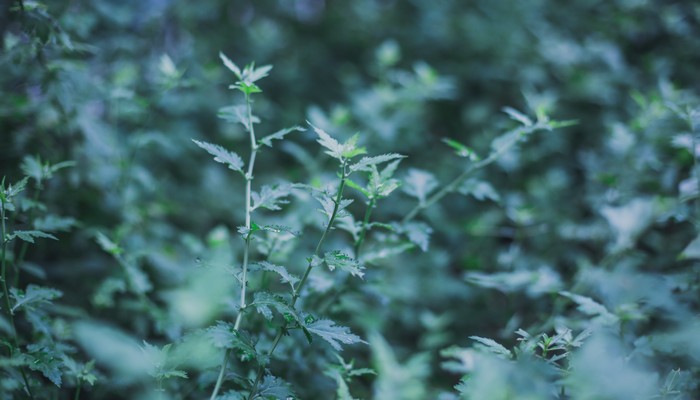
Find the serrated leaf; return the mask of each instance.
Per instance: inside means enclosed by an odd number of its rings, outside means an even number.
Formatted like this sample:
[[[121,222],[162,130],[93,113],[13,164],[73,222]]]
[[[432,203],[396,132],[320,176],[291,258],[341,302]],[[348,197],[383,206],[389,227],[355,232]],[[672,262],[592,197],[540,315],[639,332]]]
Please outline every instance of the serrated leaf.
[[[290,203],[286,198],[291,194],[291,185],[287,184],[279,184],[271,186],[265,184],[259,192],[252,192],[251,195],[252,201],[251,212],[260,207],[272,210],[281,210],[280,205]]]
[[[0,195],[2,196],[3,202],[12,201],[12,198],[24,190],[25,190],[29,177],[25,177],[13,185],[9,183],[7,188],[5,188],[4,183],[4,179],[3,177],[2,192]]]
[[[359,261],[340,251],[332,251],[324,254],[324,261],[332,272],[337,268],[363,279],[365,267]]]
[[[282,296],[277,295],[267,292],[256,292],[254,296],[254,301],[249,306],[255,307],[256,311],[263,315],[266,319],[271,320],[273,316],[271,309],[274,309],[286,318],[290,318],[296,321],[301,325],[302,324],[296,310],[294,310]]]
[[[257,116],[253,115],[249,117],[246,105],[234,105],[220,108],[217,114],[218,118],[224,119],[229,122],[238,123],[242,124],[246,130],[250,131],[250,124],[256,124],[261,122]]]
[[[404,192],[418,199],[421,204],[425,202],[429,194],[438,186],[438,182],[432,173],[420,169],[410,168],[404,182],[403,188]]]
[[[15,231],[9,235],[8,240],[11,240],[16,237],[17,238],[30,243],[35,243],[34,238],[45,238],[55,240],[59,240],[54,236],[45,232],[37,230],[33,230],[25,231],[21,230],[19,231]]]
[[[354,164],[349,167],[352,172],[359,171],[365,171],[372,172],[371,166],[395,160],[407,157],[406,156],[394,153],[390,153],[377,156],[368,157],[364,157]]]
[[[216,325],[207,329],[207,335],[212,341],[215,347],[220,348],[235,349],[238,356],[241,361],[249,361],[257,358],[258,354],[254,344],[249,334],[244,331],[235,330],[233,324],[221,321],[218,321]]]
[[[341,343],[344,344],[367,343],[359,338],[360,337],[350,332],[349,328],[335,325],[334,321],[323,319],[321,319],[306,325],[306,328],[312,333],[319,336],[326,341],[337,351],[342,351]]]
[[[214,156],[214,161],[225,164],[231,169],[238,172],[243,173],[243,168],[244,164],[242,159],[235,152],[231,152],[218,145],[213,144],[192,139],[195,144],[209,153]]]
[[[427,251],[429,246],[430,237],[433,231],[431,227],[426,224],[422,222],[411,222],[404,224],[397,228],[398,231],[405,233],[407,238],[413,243],[417,245],[423,252]]]
[[[464,195],[469,195],[473,196],[476,200],[482,201],[488,199],[498,203],[501,200],[499,195],[490,183],[483,181],[475,179],[468,179],[463,182],[458,188],[458,192]]]
[[[320,145],[327,149],[325,153],[336,159],[341,160],[343,159],[344,146],[340,144],[337,140],[333,138],[327,133],[323,130],[315,126],[307,121],[307,122],[314,130],[319,137],[317,141]]]
[[[264,137],[258,141],[260,144],[265,145],[272,148],[272,140],[282,140],[288,134],[295,131],[306,131],[306,129],[300,126],[293,126],[295,127],[286,128]]]
[[[509,359],[512,358],[512,352],[500,344],[495,341],[491,339],[477,336],[470,336],[469,338],[478,342],[485,346],[488,351],[498,355],[503,356]]]
[[[528,117],[526,115],[515,109],[510,107],[505,107],[501,110],[510,116],[510,118],[519,122],[526,126],[531,126],[533,125],[533,121]]]
[[[561,291],[559,294],[572,300],[578,305],[577,309],[587,315],[599,317],[604,324],[615,324],[620,319],[615,315],[609,312],[605,306],[588,297],[571,293],[567,291]]]
[[[222,61],[226,67],[230,70],[240,79],[242,79],[242,74],[240,68],[225,55],[224,56],[223,52],[219,52],[219,56]]]
[[[62,360],[61,353],[48,346],[40,344],[31,344],[26,347],[28,351],[26,355],[29,359],[28,365],[31,370],[40,372],[56,386],[61,388],[62,380],[62,374],[61,369],[63,365]]]
[[[261,268],[262,270],[267,271],[273,272],[279,275],[282,283],[287,283],[294,288],[294,286],[300,279],[294,275],[290,274],[285,267],[273,264],[266,261],[261,261],[257,263]]]
[[[253,399],[261,399],[268,400],[272,399],[279,400],[286,400],[293,396],[293,392],[289,388],[288,384],[281,379],[267,374],[258,388],[258,390]]]
[[[62,292],[56,289],[43,287],[32,284],[27,286],[26,291],[22,291],[15,288],[10,289],[11,295],[14,299],[15,303],[11,310],[13,313],[21,307],[26,307],[39,304],[46,304],[57,298],[62,296]]]

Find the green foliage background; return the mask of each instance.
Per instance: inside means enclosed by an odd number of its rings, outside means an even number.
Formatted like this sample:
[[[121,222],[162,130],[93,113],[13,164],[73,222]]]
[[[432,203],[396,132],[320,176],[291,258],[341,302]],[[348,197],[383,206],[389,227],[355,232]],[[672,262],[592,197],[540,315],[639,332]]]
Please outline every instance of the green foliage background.
[[[24,398],[18,365],[26,365],[35,398],[71,398],[81,391],[86,398],[208,398],[216,375],[221,352],[189,338],[219,320],[234,320],[235,279],[208,276],[213,265],[238,266],[243,248],[235,228],[243,224],[244,182],[193,145],[191,139],[209,141],[247,155],[248,138],[244,127],[216,117],[218,110],[240,100],[228,87],[236,78],[219,61],[220,50],[241,66],[251,62],[275,65],[253,100],[262,135],[309,121],[344,142],[357,131],[371,155],[394,152],[406,155],[395,175],[405,184],[379,203],[371,219],[384,223],[399,222],[417,203],[408,193],[418,175],[443,187],[473,163],[444,142],[446,138],[465,144],[485,159],[495,138],[520,125],[500,110],[510,106],[533,119],[545,114],[556,120],[576,120],[578,124],[536,134],[473,176],[477,178],[416,216],[418,235],[431,230],[429,241],[378,229],[371,231],[364,248],[366,269],[363,281],[315,269],[306,306],[318,317],[331,318],[369,343],[345,346],[339,362],[332,347],[293,332],[269,364],[271,373],[289,383],[298,398],[453,399],[697,399],[700,360],[698,200],[697,139],[699,126],[700,6],[691,1],[618,0],[514,1],[281,0],[277,1],[76,0],[67,2],[7,1],[0,12],[0,173],[9,185],[29,175],[28,188],[16,199],[16,218],[7,221],[16,230],[44,230],[59,238],[26,245],[19,238],[8,244],[7,262],[23,271],[13,284],[27,297],[31,286],[61,290],[39,294],[40,302],[17,316],[20,353],[3,351],[0,360],[0,399]],[[308,128],[259,156],[255,184],[272,184],[285,180],[319,186],[336,178],[334,168]],[[297,192],[281,213],[262,213],[261,223],[289,225],[303,234],[271,258],[299,276],[319,234],[314,199]],[[232,400],[250,377],[233,357],[225,389]],[[251,317],[244,328],[268,346],[273,322]],[[325,247],[345,251],[352,248],[348,234],[337,228]],[[361,221],[365,203],[356,190],[349,211]],[[4,313],[0,325],[4,346],[12,349],[10,324]],[[55,170],[45,167],[69,160],[76,164]],[[285,398],[287,393],[270,391],[272,398]]]

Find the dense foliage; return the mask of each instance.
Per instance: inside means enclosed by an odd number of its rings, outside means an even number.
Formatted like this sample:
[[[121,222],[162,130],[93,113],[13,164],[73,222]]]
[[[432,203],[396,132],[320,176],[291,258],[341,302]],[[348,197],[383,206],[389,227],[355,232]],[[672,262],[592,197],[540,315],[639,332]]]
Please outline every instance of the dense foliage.
[[[697,68],[700,63],[700,6],[690,1],[632,0],[437,1],[321,0],[236,1],[116,0],[46,2],[19,0],[0,5],[0,210],[1,214],[0,399],[128,398],[133,399],[574,399],[696,399],[700,397],[700,108]]]

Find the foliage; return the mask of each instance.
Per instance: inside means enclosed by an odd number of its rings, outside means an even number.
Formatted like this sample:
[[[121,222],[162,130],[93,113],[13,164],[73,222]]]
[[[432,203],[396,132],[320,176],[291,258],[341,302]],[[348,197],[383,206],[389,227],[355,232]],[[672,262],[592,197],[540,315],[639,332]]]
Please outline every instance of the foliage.
[[[511,2],[506,0],[381,2],[366,0],[331,2],[305,0],[269,2],[98,1],[44,2],[20,0],[0,5],[0,248],[0,399],[156,398],[266,399],[694,399],[699,397],[700,185],[700,108],[696,72],[700,50],[700,8],[690,2],[632,1]]]

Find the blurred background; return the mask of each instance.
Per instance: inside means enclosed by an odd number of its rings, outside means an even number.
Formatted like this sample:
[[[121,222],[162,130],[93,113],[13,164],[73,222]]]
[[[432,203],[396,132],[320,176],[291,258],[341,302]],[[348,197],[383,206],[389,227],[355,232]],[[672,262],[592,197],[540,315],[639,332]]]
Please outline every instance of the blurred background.
[[[36,242],[27,253],[18,287],[34,284],[59,288],[64,295],[40,316],[49,322],[42,332],[30,317],[20,327],[28,342],[67,344],[61,351],[83,360],[96,359],[97,384],[86,388],[88,398],[129,398],[151,391],[152,379],[127,366],[138,360],[103,353],[105,348],[186,342],[187,335],[235,315],[219,298],[235,298],[237,289],[209,271],[208,266],[239,264],[242,246],[235,229],[244,222],[244,182],[193,145],[191,138],[222,144],[247,158],[247,134],[242,126],[218,117],[219,109],[242,101],[228,86],[237,79],[219,60],[220,51],[238,64],[274,65],[269,77],[258,83],[264,93],[254,96],[259,136],[308,121],[345,140],[357,131],[371,155],[394,151],[406,155],[395,176],[402,179],[423,170],[441,186],[456,178],[470,163],[442,141],[447,138],[466,144],[485,158],[494,139],[519,124],[500,110],[509,106],[535,119],[542,112],[557,120],[577,120],[574,126],[536,134],[475,176],[476,181],[417,216],[423,237],[407,241],[374,231],[366,243],[367,276],[335,298],[329,286],[347,284],[344,277],[321,272],[310,285],[325,313],[370,343],[346,348],[341,356],[377,373],[358,376],[349,385],[353,397],[383,399],[562,399],[698,398],[700,250],[695,247],[698,187],[695,172],[700,54],[700,5],[692,1],[631,0],[513,1],[269,0],[263,1],[75,0],[59,2],[6,1],[0,11],[0,174],[10,182],[37,173],[25,193],[28,211],[16,220],[17,227],[43,222],[60,240]],[[335,167],[319,148],[311,131],[306,130],[262,154],[256,166],[256,184],[290,181],[317,184],[334,180]],[[291,384],[301,399],[328,399],[340,393],[334,375],[324,373],[335,360],[330,347],[293,336],[272,361],[271,371]],[[533,364],[483,356],[469,336],[490,337],[510,349],[519,344],[519,327],[533,336],[591,329],[601,333],[588,341],[570,362]],[[304,235],[278,252],[276,261],[299,275],[319,233],[312,199],[297,194],[283,212],[262,214],[261,219],[302,230]],[[190,379],[157,379],[168,399],[208,397],[221,355],[202,353],[200,361],[178,359]],[[400,220],[417,202],[399,191],[377,205],[372,220],[389,223]],[[338,231],[326,247],[348,248],[348,235]],[[50,174],[40,166],[68,160],[76,165]],[[245,330],[257,335],[271,327],[252,318]],[[355,191],[350,211],[361,220],[364,203]],[[71,394],[76,383],[67,378],[60,396]],[[7,399],[20,390],[6,385]],[[472,377],[455,390],[464,374]]]

